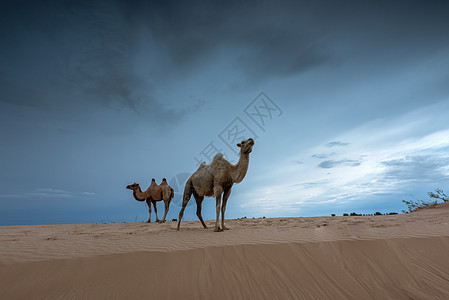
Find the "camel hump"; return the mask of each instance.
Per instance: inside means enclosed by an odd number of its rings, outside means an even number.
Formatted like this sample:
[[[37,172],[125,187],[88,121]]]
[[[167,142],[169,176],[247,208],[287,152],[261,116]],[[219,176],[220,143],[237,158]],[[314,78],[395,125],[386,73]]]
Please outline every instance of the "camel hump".
[[[214,156],[214,160],[217,159],[223,158],[223,154],[222,153],[218,153]]]
[[[152,178],[152,182],[155,182],[155,180],[156,179]]]
[[[166,182],[166,178],[163,178],[162,181],[165,182]]]

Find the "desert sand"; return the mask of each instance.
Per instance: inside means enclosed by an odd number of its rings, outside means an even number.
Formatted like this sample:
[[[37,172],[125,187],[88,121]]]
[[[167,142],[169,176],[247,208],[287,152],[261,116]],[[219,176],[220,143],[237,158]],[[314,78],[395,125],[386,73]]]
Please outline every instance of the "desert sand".
[[[210,229],[203,229],[199,221],[184,221],[180,231],[176,231],[177,222],[155,223],[134,223],[10,226],[0,227],[0,299],[449,299],[449,203],[405,215],[296,218],[250,219],[227,220],[229,231],[213,233],[214,221],[205,221]]]

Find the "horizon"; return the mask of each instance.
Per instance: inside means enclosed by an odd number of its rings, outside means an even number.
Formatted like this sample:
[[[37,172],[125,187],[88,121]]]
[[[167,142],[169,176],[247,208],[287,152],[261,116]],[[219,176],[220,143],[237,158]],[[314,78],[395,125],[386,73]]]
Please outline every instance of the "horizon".
[[[166,220],[177,219],[185,182],[203,160],[208,163],[220,151],[232,164],[238,160],[237,142],[250,136],[255,140],[247,174],[241,183],[234,185],[227,205],[226,218],[340,216],[344,213],[400,213],[408,208],[401,200],[428,200],[427,193],[439,188],[449,192],[449,125],[446,117],[449,111],[449,18],[449,5],[446,1],[342,2],[282,1],[276,4],[266,1],[231,2],[195,1],[188,4],[169,1],[98,1],[86,2],[56,1],[7,1],[0,4],[0,134],[2,142],[0,146],[0,225],[69,224],[147,221],[147,204],[135,201],[126,186],[136,181],[145,190],[154,177],[158,185],[164,177],[176,192]],[[202,213],[205,220],[215,219],[215,199],[204,198]],[[184,214],[183,221],[197,220],[193,197]],[[158,201],[158,217],[164,216],[164,206]]]

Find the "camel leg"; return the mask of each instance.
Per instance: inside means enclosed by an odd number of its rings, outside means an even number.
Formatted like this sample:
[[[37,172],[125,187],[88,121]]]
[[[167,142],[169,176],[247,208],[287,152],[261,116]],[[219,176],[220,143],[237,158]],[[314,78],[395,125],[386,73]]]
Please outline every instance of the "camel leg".
[[[157,210],[156,201],[152,201],[156,216],[156,222],[160,222],[159,221],[157,213]]]
[[[183,215],[185,209],[190,199],[192,194],[191,190],[185,190],[183,197],[183,201],[181,210],[179,214],[178,221],[177,229],[179,232],[181,222]]]
[[[222,231],[222,230],[219,225],[219,219],[221,207],[221,196],[223,191],[221,187],[219,186],[215,187],[214,188],[214,192],[216,199],[216,221],[214,231],[217,232]]]
[[[169,202],[170,200],[168,199],[166,200],[164,200],[165,207],[165,211],[163,219],[161,222],[164,223],[166,221],[166,217],[168,213],[169,209]]]
[[[148,223],[152,222],[151,221],[151,214],[152,210],[151,207],[151,203],[148,199],[146,202],[148,206],[149,210],[149,218],[147,222]]]
[[[202,203],[204,199],[205,198],[194,194],[195,200],[196,198],[197,207],[197,211],[196,213],[200,221],[205,229],[207,229],[208,228],[205,223],[202,217],[201,210],[202,212]]]
[[[225,213],[227,201],[229,197],[231,192],[231,188],[228,189],[224,191],[222,205],[221,210],[222,214],[221,218],[222,230],[226,230],[228,229],[225,225]]]

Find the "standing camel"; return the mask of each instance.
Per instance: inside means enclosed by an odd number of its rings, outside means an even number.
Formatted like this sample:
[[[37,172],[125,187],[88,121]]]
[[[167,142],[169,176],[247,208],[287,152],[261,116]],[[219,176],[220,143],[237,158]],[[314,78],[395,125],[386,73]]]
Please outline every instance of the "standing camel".
[[[179,230],[184,211],[188,202],[193,194],[197,204],[197,215],[204,228],[207,228],[201,214],[202,204],[204,197],[210,197],[214,196],[216,199],[216,221],[214,231],[217,232],[227,229],[224,222],[226,206],[232,187],[234,183],[240,183],[246,175],[249,163],[249,153],[251,153],[255,141],[251,138],[239,142],[236,146],[240,147],[240,157],[238,162],[234,165],[228,162],[220,152],[215,156],[212,162],[208,165],[204,162],[200,165],[197,171],[193,173],[186,183],[183,198],[182,208],[180,212],[177,229]],[[221,229],[219,225],[219,217],[221,209]],[[223,196],[223,201],[220,200]]]
[[[155,211],[156,217],[156,222],[160,222],[159,221],[157,214],[157,209],[156,202],[163,200],[165,205],[165,213],[162,221],[161,222],[165,222],[166,217],[169,210],[170,203],[174,196],[174,191],[168,184],[165,178],[163,178],[162,182],[159,186],[153,178],[152,182],[148,189],[143,193],[138,183],[134,183],[125,187],[128,189],[133,190],[133,195],[136,200],[141,202],[146,201],[149,209],[149,218],[147,222],[150,223],[151,221],[151,204],[152,202]]]

